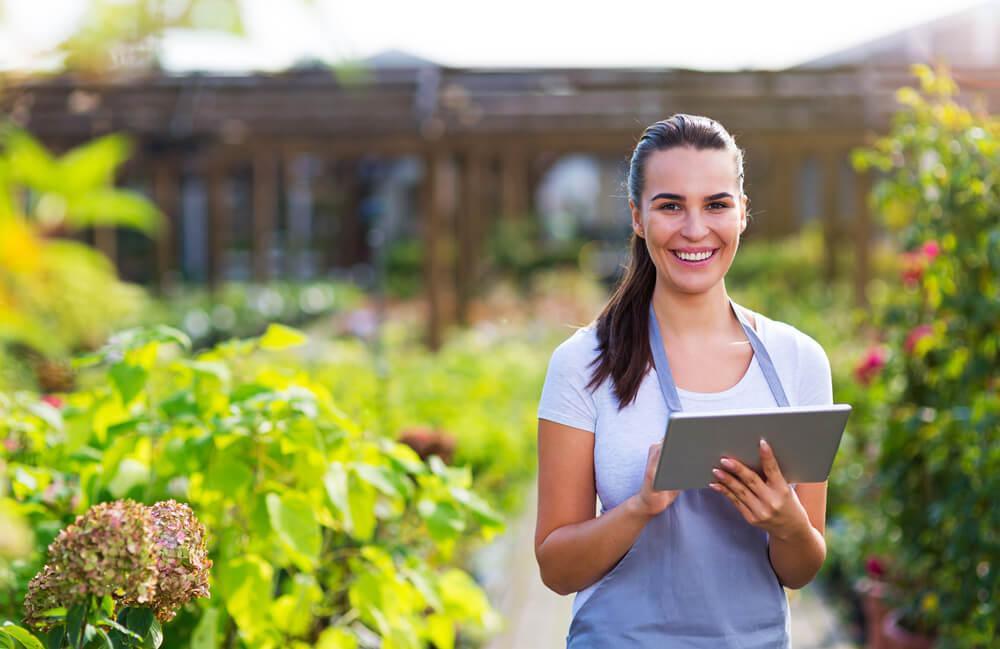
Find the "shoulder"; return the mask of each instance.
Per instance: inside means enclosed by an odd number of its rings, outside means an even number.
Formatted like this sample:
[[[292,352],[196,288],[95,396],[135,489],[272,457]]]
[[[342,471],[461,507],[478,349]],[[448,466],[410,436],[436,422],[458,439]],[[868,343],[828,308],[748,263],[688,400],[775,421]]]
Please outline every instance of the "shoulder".
[[[832,374],[828,357],[824,349],[815,339],[788,323],[770,319],[756,313],[758,324],[757,330],[781,377],[787,377],[791,384],[785,383],[792,391],[789,396],[794,405],[816,405],[832,403]]]
[[[824,365],[828,367],[829,363],[825,350],[814,338],[790,324],[780,321],[771,319],[753,311],[756,320],[758,333],[771,355],[781,357],[785,360],[795,361],[800,367],[804,364],[810,366]]]
[[[581,371],[587,369],[597,357],[599,353],[598,342],[595,323],[591,324],[578,328],[575,332],[556,347],[551,356],[550,366],[556,365],[561,368]]]

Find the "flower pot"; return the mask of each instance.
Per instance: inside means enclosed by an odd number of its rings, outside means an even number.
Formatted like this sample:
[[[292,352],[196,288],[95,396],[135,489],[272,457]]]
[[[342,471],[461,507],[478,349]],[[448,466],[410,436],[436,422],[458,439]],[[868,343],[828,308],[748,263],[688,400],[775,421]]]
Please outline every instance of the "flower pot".
[[[892,611],[884,618],[882,626],[882,644],[881,649],[933,649],[936,643],[936,638],[919,635],[904,629],[898,624],[899,618],[898,612]]]
[[[855,589],[861,599],[863,613],[865,620],[865,649],[886,649],[882,628],[884,620],[889,611],[886,601],[886,596],[888,588],[886,583],[875,579],[865,578],[858,583]]]

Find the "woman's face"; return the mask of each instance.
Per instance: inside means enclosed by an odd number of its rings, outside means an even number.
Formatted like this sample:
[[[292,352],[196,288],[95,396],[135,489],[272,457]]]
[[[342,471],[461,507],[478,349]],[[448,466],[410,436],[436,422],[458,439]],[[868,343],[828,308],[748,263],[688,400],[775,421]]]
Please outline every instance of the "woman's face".
[[[633,229],[644,239],[658,276],[657,280],[665,289],[688,294],[702,293],[715,286],[726,274],[736,254],[740,236],[746,226],[746,198],[740,192],[734,157],[730,151],[713,149],[699,150],[689,147],[676,147],[654,152],[647,157],[645,168],[645,183],[640,206],[629,200],[633,218]]]

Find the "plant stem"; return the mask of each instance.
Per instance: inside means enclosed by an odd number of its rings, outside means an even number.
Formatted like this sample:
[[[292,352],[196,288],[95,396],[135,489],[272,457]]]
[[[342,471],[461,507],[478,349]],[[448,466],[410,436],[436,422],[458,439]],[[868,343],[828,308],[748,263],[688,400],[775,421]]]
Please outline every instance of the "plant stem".
[[[84,641],[86,635],[85,631],[88,624],[88,619],[90,610],[90,606],[94,596],[90,596],[85,603],[83,618],[78,640],[78,645],[77,649],[83,649]]]

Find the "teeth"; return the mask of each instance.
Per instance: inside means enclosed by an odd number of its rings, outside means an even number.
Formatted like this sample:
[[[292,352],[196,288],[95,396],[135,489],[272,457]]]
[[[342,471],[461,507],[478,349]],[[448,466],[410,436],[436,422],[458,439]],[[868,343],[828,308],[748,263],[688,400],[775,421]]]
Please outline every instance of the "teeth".
[[[700,261],[706,259],[714,254],[714,251],[708,251],[700,253],[687,253],[676,251],[673,253],[682,260],[691,261]]]

